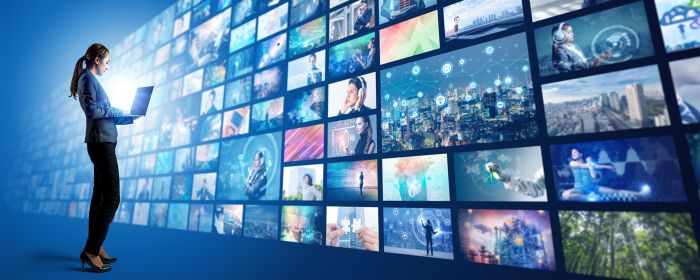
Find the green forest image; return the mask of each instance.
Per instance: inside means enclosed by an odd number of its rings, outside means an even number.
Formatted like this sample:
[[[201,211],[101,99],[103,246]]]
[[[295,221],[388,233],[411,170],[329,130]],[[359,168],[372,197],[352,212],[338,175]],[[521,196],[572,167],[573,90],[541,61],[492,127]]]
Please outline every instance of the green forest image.
[[[700,279],[700,262],[697,244],[694,238],[690,214],[681,213],[612,212],[611,212],[569,211],[559,212],[565,263],[567,272],[599,276],[635,279]]]

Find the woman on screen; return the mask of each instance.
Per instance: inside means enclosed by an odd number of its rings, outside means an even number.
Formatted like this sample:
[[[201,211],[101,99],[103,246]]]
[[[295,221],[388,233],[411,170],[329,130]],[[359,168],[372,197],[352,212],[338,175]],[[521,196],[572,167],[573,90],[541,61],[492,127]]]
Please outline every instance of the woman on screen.
[[[372,132],[371,121],[369,116],[360,116],[362,117],[357,117],[355,122],[356,132],[360,137],[360,138],[357,142],[352,154],[357,155],[372,154],[375,150],[375,143],[372,137]]]
[[[264,150],[260,149],[255,153],[253,163],[250,169],[249,174],[246,179],[245,194],[248,196],[249,200],[260,200],[264,196],[266,192],[267,176],[267,168]]]
[[[583,153],[577,148],[572,148],[569,164],[574,180],[573,188],[561,191],[561,200],[588,201],[597,201],[600,196],[624,196],[636,199],[649,196],[651,192],[650,187],[646,185],[642,187],[640,191],[636,191],[622,190],[600,185],[597,181],[600,177],[601,170],[606,170],[615,171],[614,166],[609,164],[595,163],[590,156],[583,160]]]
[[[597,67],[604,60],[612,56],[609,50],[597,56],[593,62],[589,62],[587,56],[579,46],[574,43],[573,44],[574,38],[573,28],[571,24],[563,22],[552,28],[552,61],[553,67],[557,69],[560,73],[564,73]]]
[[[70,85],[70,97],[78,99],[86,117],[86,124],[85,143],[87,143],[87,151],[94,168],[94,183],[92,199],[90,204],[88,237],[84,248],[80,255],[80,259],[83,266],[86,262],[94,272],[108,272],[112,268],[105,264],[114,263],[117,259],[109,256],[102,246],[107,234],[109,225],[113,220],[120,201],[119,186],[120,182],[117,158],[115,151],[118,133],[115,125],[132,124],[135,117],[124,117],[124,111],[111,106],[109,99],[96,77],[104,75],[109,68],[110,56],[109,50],[103,45],[96,43],[91,45],[76,63]]]
[[[316,201],[322,199],[321,193],[314,187],[313,183],[313,179],[310,174],[304,174],[302,177],[298,186],[298,192],[302,194],[302,200],[311,201]]]

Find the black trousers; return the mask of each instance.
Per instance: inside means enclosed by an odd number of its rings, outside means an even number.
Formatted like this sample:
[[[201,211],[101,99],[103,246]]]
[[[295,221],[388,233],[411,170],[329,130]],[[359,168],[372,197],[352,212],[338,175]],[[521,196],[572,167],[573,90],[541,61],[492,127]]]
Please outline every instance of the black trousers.
[[[89,212],[89,220],[88,237],[84,248],[85,252],[94,255],[98,255],[100,249],[106,237],[110,224],[114,217],[120,202],[119,177],[118,165],[115,151],[116,143],[103,142],[99,143],[87,143],[87,150],[94,167],[94,184],[92,197]]]

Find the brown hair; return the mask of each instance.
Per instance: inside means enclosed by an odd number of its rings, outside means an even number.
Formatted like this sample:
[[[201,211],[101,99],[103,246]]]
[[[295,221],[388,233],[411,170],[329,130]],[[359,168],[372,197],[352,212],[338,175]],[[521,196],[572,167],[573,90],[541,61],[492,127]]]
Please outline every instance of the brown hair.
[[[97,43],[93,43],[86,51],[84,55],[79,58],[76,63],[71,81],[70,88],[70,95],[68,96],[77,100],[78,80],[83,69],[83,62],[87,65],[91,63],[95,63],[96,58],[103,58],[110,52],[104,45]]]

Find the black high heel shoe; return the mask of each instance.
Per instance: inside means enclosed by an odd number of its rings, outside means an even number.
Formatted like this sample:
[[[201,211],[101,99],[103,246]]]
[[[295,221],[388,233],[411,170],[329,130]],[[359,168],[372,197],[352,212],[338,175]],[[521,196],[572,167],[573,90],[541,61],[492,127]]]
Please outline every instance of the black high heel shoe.
[[[91,267],[94,272],[98,273],[102,273],[107,272],[111,270],[111,267],[106,265],[99,267],[93,263],[92,262],[88,257],[84,250],[80,255],[80,258],[83,271],[85,271],[85,267],[84,266],[86,262]]]
[[[107,258],[100,256],[100,258],[104,264],[109,264],[114,263],[118,260],[117,259],[116,257],[111,257]]]

